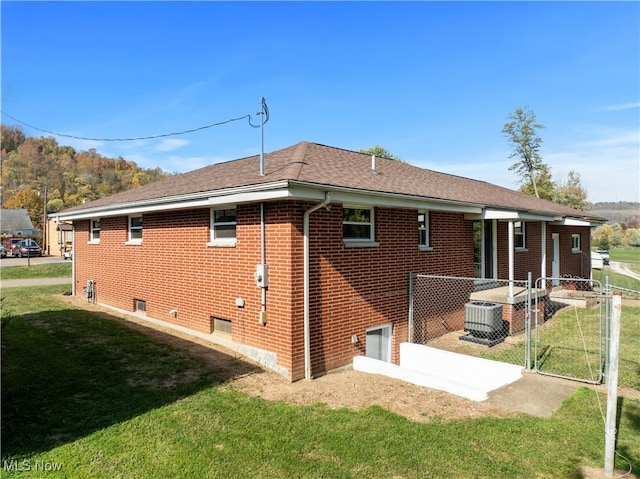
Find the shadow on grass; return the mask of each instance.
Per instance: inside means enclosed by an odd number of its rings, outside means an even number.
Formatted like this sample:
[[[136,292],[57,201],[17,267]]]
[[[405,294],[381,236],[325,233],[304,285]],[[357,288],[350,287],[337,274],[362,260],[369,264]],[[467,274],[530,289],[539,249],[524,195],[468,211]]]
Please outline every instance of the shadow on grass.
[[[2,459],[18,459],[24,456],[46,451],[134,417],[238,376],[260,371],[257,367],[216,350],[154,330],[145,331],[141,325],[129,327],[122,320],[104,313],[96,314],[82,310],[65,308],[15,316],[2,333]]]

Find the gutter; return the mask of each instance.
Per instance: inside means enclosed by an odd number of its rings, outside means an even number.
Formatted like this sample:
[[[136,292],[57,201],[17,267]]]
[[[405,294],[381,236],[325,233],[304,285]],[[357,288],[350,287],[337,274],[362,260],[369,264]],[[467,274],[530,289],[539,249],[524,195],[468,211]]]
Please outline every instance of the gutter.
[[[305,379],[309,380],[312,379],[311,372],[310,331],[310,320],[309,316],[310,304],[309,294],[310,284],[310,263],[309,222],[311,213],[323,207],[327,207],[331,200],[332,193],[327,191],[324,200],[304,212],[303,219],[304,249],[303,253],[304,257],[304,338]]]

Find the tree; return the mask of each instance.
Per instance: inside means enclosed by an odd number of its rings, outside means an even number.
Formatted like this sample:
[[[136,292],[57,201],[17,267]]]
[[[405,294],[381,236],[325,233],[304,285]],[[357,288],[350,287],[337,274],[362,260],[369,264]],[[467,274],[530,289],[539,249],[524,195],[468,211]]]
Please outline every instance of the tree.
[[[377,157],[390,159],[399,161],[403,161],[401,158],[395,155],[390,152],[384,147],[377,145],[367,149],[360,149],[359,152],[371,155],[375,155]]]
[[[536,184],[539,198],[552,201],[554,196],[555,186],[548,168],[546,164],[543,164],[537,177]],[[522,185],[519,189],[520,192],[533,196],[535,196],[535,191],[532,183],[529,182]]]
[[[578,172],[571,170],[568,174],[567,182],[556,187],[553,193],[553,202],[583,211],[587,211],[591,209],[591,205],[587,200],[587,193],[581,184],[580,175]]]
[[[543,129],[544,125],[537,123],[535,113],[526,107],[517,109],[506,118],[509,120],[504,126],[502,132],[506,137],[513,150],[509,158],[518,158],[509,169],[515,171],[521,178],[521,182],[525,184],[530,184],[536,197],[540,198],[538,187],[538,178],[544,171],[545,166],[539,153],[540,147],[542,140],[537,134],[537,130]]]

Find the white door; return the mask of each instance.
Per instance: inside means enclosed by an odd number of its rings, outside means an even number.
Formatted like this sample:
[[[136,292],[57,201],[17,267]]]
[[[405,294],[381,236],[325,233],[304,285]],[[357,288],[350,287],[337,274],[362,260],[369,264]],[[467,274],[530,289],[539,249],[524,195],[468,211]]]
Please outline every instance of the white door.
[[[391,356],[391,325],[386,325],[384,326],[371,328],[366,331],[366,357],[372,358],[387,362],[390,362]]]
[[[552,286],[558,286],[560,283],[559,276],[560,278],[560,235],[557,233],[552,233],[552,275],[553,279],[552,282]]]

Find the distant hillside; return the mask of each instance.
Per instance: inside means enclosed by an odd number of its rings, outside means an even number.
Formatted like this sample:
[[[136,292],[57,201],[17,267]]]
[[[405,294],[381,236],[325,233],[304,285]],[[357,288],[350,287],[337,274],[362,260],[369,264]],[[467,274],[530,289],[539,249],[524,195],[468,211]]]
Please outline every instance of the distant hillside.
[[[27,209],[34,225],[39,229],[42,225],[44,202],[46,196],[46,212],[51,213],[67,207],[96,199],[166,178],[172,176],[159,168],[147,169],[139,167],[135,162],[126,160],[121,157],[115,158],[104,157],[93,149],[78,152],[69,146],[59,145],[54,137],[27,137],[19,127],[2,125],[0,140],[1,177],[0,202],[3,208],[23,208]]]
[[[640,203],[636,202],[597,202],[599,203],[594,203],[591,212],[596,215],[604,217],[608,219],[610,223],[618,223],[623,224],[630,228],[637,228],[640,224]]]

